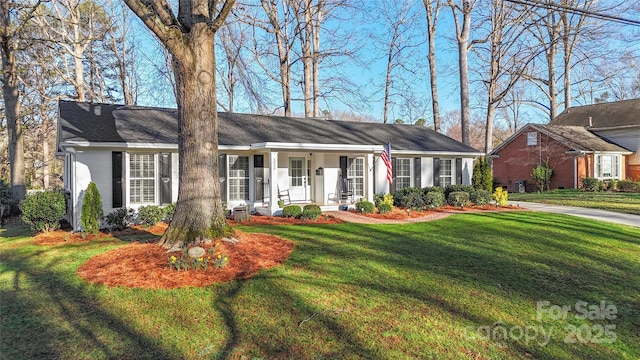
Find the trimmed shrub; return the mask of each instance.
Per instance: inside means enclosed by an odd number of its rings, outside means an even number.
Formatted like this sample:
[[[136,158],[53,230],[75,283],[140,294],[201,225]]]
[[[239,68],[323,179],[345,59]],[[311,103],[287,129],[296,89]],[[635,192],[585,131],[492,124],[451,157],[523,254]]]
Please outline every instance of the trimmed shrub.
[[[146,206],[143,206],[138,209],[138,219],[143,226],[152,226],[160,222],[163,218],[165,214],[164,210],[160,207],[156,205],[150,205]]]
[[[302,209],[300,206],[296,205],[288,205],[283,208],[281,217],[292,217],[296,218],[302,215]]]
[[[640,188],[639,183],[635,182],[632,180],[619,180],[617,184],[617,189],[620,191],[627,192],[631,192],[638,191]]]
[[[493,198],[496,202],[497,207],[498,206],[506,206],[508,203],[508,191],[503,189],[502,187],[497,187],[494,192],[493,194]]]
[[[319,205],[313,204],[307,204],[309,205],[305,205],[302,211],[302,216],[304,219],[308,219],[315,220],[321,215],[322,211]]]
[[[105,221],[110,231],[119,231],[124,229],[131,225],[135,217],[135,211],[132,209],[123,208],[119,208],[114,210],[105,217]]]
[[[10,209],[13,202],[12,197],[11,187],[9,183],[4,179],[0,179],[0,218],[6,214],[10,214]]]
[[[165,213],[165,219],[167,222],[171,222],[175,213],[177,203],[170,203],[163,208]]]
[[[532,169],[531,176],[536,182],[538,189],[538,191],[542,191],[549,190],[550,180],[553,174],[553,170],[551,168],[544,166],[537,166]]]
[[[381,214],[385,214],[391,212],[393,209],[393,205],[386,203],[382,202],[378,207],[379,213]]]
[[[480,158],[474,165],[472,179],[472,183],[473,187],[477,190],[485,190],[490,193],[493,191],[493,179],[491,173],[491,167],[486,158]]]
[[[444,190],[442,187],[438,186],[433,186],[431,187],[426,187],[422,189],[424,194],[426,194],[432,192],[439,192],[444,194]]]
[[[452,191],[454,192],[450,192],[447,198],[448,202],[451,206],[460,207],[468,206],[470,202],[470,196],[468,192],[462,191]]]
[[[603,182],[599,179],[595,178],[590,178],[586,177],[581,179],[581,189],[584,191],[589,191],[593,192],[602,191],[604,187],[604,186]]]
[[[482,206],[486,205],[490,203],[492,199],[492,197],[491,193],[486,190],[482,189],[479,189],[470,194],[470,201],[476,205],[481,206]]]
[[[99,233],[100,224],[100,220],[103,216],[101,196],[95,183],[91,181],[85,191],[81,212],[81,224],[84,232],[95,234]]]
[[[22,220],[37,231],[41,231],[48,232],[60,228],[60,222],[64,217],[66,213],[66,207],[64,195],[61,191],[53,190],[42,191],[26,197],[20,204],[19,207],[22,214]]]
[[[444,205],[445,204],[445,200],[444,193],[441,188],[441,190],[439,191],[430,191],[425,194],[424,198],[424,202],[426,207],[434,208],[438,208]]]
[[[457,184],[455,185],[448,185],[444,190],[444,194],[446,199],[449,199],[449,196],[451,192],[465,192],[470,193],[474,191],[475,190],[473,186],[469,185],[463,185]]]
[[[425,205],[422,192],[418,193],[419,192],[411,192],[406,195],[404,199],[405,207],[409,209],[415,210],[419,210],[423,209]]]
[[[380,204],[384,203],[384,198],[385,194],[384,194],[379,193],[374,195],[374,203],[377,208],[378,206],[379,208]]]
[[[373,213],[375,208],[374,203],[370,202],[364,198],[361,198],[355,205],[356,212],[357,211],[363,213]]]

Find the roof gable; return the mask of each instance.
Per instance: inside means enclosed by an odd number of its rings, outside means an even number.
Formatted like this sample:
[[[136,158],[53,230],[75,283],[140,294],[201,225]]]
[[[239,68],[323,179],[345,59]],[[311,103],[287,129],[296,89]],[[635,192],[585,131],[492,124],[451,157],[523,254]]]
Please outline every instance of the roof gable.
[[[289,117],[218,112],[219,120],[219,145],[228,146],[247,146],[269,142],[309,144],[381,145],[390,141],[394,150],[398,151],[470,153],[476,154],[480,151],[425,127],[409,125],[353,122]],[[59,133],[61,142],[92,143],[149,143],[178,144],[178,113],[176,109],[158,108],[104,104],[95,104],[66,101],[59,101]]]
[[[581,126],[595,128],[605,128],[635,126],[640,126],[640,99],[627,100],[589,105],[572,107],[566,109],[559,115],[549,123],[555,125]],[[591,117],[591,124],[588,122]]]
[[[529,123],[523,127],[497,147],[491,153],[491,155],[496,155],[505,147],[516,138],[526,131],[538,131],[550,137],[560,143],[566,146],[573,151],[586,152],[615,152],[628,153],[629,150],[606,140],[593,133],[586,128],[581,126],[569,126],[548,124],[548,125]]]

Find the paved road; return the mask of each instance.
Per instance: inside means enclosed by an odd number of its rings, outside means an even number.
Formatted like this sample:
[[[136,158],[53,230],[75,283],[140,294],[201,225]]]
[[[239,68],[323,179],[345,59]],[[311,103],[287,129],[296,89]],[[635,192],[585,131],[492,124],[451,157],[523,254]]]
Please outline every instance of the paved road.
[[[640,215],[627,214],[603,210],[577,207],[555,205],[547,204],[513,201],[509,201],[510,204],[515,205],[534,211],[564,214],[615,223],[633,226],[640,227]]]

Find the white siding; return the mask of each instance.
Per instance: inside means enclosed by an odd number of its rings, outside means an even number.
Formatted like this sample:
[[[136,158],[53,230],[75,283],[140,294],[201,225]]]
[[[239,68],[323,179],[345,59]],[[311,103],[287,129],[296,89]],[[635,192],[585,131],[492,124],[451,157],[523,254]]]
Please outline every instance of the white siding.
[[[423,157],[421,160],[421,187],[428,187],[433,186],[433,158],[427,158]]]
[[[475,159],[469,158],[462,158],[462,184],[465,185],[471,185],[472,174],[473,172],[473,160]]]
[[[74,229],[80,229],[80,216],[84,194],[85,191],[91,181],[95,182],[102,198],[103,210],[106,215],[112,211],[112,196],[111,151],[97,150],[84,150],[76,152],[75,171],[75,187],[73,196],[74,202]]]

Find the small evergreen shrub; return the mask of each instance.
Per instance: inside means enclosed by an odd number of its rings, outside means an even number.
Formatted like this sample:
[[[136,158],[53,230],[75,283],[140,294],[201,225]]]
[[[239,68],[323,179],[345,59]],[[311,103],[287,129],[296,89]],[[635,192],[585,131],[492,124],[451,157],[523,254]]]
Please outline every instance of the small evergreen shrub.
[[[448,198],[447,197],[448,202],[451,206],[460,207],[468,206],[470,203],[470,196],[468,192],[462,191],[454,191],[449,193]]]
[[[498,206],[506,206],[508,203],[508,191],[503,189],[502,187],[497,187],[494,192],[493,194],[493,198],[496,202],[497,207]]]
[[[409,192],[404,198],[404,207],[408,209],[416,210],[420,210],[424,208],[425,205],[422,192],[417,192],[413,191],[415,192]]]
[[[296,205],[288,205],[283,208],[282,213],[282,217],[292,217],[296,218],[302,215],[302,209],[300,206]]]
[[[84,232],[89,233],[96,234],[99,232],[100,224],[100,220],[103,216],[103,213],[101,196],[95,183],[91,181],[85,191],[81,212],[81,224]]]
[[[433,186],[431,187],[426,187],[422,189],[424,194],[426,194],[430,192],[438,192],[444,194],[444,190],[442,187],[438,186]]]
[[[382,202],[378,207],[379,213],[381,214],[385,214],[391,212],[393,209],[393,205],[386,203]]]
[[[446,199],[449,199],[449,194],[452,192],[465,192],[470,193],[474,191],[474,187],[470,185],[465,185],[458,184],[454,185],[448,185],[444,190],[444,194]]]
[[[171,203],[167,205],[163,208],[163,209],[165,213],[165,219],[167,222],[171,222],[175,213],[177,203]]]
[[[485,190],[491,193],[493,189],[493,184],[490,165],[486,159],[487,158],[480,158],[474,165],[473,173],[472,178],[472,184],[475,189],[480,190],[480,189]]]
[[[119,208],[114,210],[105,217],[105,221],[110,231],[118,231],[123,230],[133,223],[135,216],[135,211],[132,209],[123,208]]]
[[[374,203],[370,202],[364,198],[361,198],[355,205],[356,212],[357,211],[363,213],[373,213],[375,208]]]
[[[150,205],[146,206],[143,206],[138,209],[138,219],[143,226],[152,226],[160,222],[163,218],[165,214],[163,209],[161,207],[154,205]]]
[[[0,179],[0,218],[6,214],[10,214],[10,209],[13,202],[12,197],[12,193],[10,184],[4,179]]]
[[[627,192],[631,192],[638,191],[640,188],[639,183],[635,182],[632,180],[619,180],[617,184],[617,189],[620,191]]]
[[[48,232],[60,228],[60,222],[64,217],[66,213],[66,207],[64,195],[61,191],[53,190],[48,190],[41,192],[35,193],[26,197],[19,205],[20,210],[22,214],[22,220],[37,231],[41,231]]]
[[[409,208],[407,201],[407,197],[413,198],[411,197],[414,196],[409,194],[417,194],[422,196],[423,192],[422,188],[411,187],[407,187],[395,192],[391,194],[393,201],[393,206],[400,207]]]
[[[604,187],[604,186],[603,182],[599,179],[595,178],[590,178],[586,177],[581,179],[581,187],[583,191],[589,191],[593,192],[602,191]]]
[[[492,194],[486,190],[483,189],[479,189],[470,194],[470,201],[476,205],[481,206],[482,206],[486,205],[490,203],[492,199]]]
[[[438,208],[444,205],[445,201],[444,193],[441,189],[440,191],[430,191],[425,194],[424,198],[424,202],[426,207],[434,208]]]
[[[550,180],[553,174],[553,170],[551,168],[544,166],[537,166],[532,169],[531,177],[536,181],[536,183],[539,191],[549,190]]]
[[[384,194],[379,193],[374,195],[374,203],[376,207],[378,207],[384,202],[384,198],[385,194]]]
[[[307,204],[309,205],[305,205],[302,211],[302,216],[304,219],[308,219],[315,220],[321,215],[322,211],[319,205],[313,204]]]

